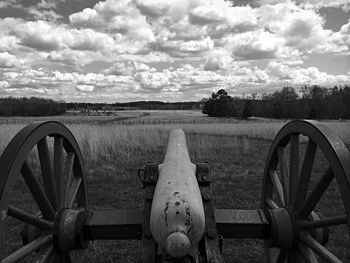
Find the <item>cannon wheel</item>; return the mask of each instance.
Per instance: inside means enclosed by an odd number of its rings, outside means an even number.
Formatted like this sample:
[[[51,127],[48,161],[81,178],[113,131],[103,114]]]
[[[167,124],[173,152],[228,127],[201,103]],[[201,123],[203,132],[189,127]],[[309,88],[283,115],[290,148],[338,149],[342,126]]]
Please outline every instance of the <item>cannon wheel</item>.
[[[341,140],[331,131],[321,123],[314,121],[306,121],[298,120],[286,124],[279,132],[273,142],[268,154],[264,173],[262,189],[262,206],[271,224],[271,239],[265,242],[266,262],[316,262],[320,259],[326,262],[342,262],[326,248],[329,233],[328,228],[333,226],[344,225],[347,232],[350,233],[350,156],[349,152]],[[324,218],[315,208],[334,178],[341,195],[340,201],[344,206],[344,214]],[[314,166],[317,147],[322,153],[327,163],[327,167],[317,179],[310,179],[315,176]],[[301,162],[300,148],[301,144],[300,135],[305,135],[307,140],[305,153]],[[289,160],[287,157],[288,145],[289,147]],[[311,180],[314,180],[311,188]]]
[[[4,151],[0,159],[0,250],[5,255],[0,254],[1,262],[16,262],[22,259],[35,262],[84,262],[85,252],[83,245],[78,249],[73,249],[75,241],[81,233],[76,233],[78,222],[82,229],[83,215],[87,215],[88,202],[87,195],[87,186],[82,157],[77,143],[71,132],[64,125],[50,120],[49,122],[35,123],[28,125],[15,135]],[[5,231],[7,223],[13,217],[25,225],[21,233],[24,244],[20,248],[16,247],[16,251],[5,252]],[[32,195],[33,205],[37,212],[27,211],[11,204],[11,191],[21,182],[27,186],[28,196]],[[34,164],[30,160],[30,154],[35,155],[36,149],[40,167],[34,170]],[[66,225],[71,229],[61,234],[63,225],[72,221],[67,219],[73,219],[74,225]],[[70,244],[68,248],[61,244]]]

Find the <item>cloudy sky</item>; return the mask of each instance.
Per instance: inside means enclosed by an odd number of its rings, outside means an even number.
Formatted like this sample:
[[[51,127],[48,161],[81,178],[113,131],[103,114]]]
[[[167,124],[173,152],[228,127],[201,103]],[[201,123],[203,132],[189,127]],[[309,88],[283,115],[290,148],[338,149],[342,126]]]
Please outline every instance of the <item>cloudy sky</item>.
[[[68,101],[118,102],[142,100],[181,101],[198,100],[221,88],[226,89],[230,95],[270,92],[287,85],[296,86],[317,84],[327,86],[350,84],[350,0],[292,0],[286,1],[264,0],[240,0],[230,2],[221,0],[63,0],[0,0],[0,96],[37,96]]]

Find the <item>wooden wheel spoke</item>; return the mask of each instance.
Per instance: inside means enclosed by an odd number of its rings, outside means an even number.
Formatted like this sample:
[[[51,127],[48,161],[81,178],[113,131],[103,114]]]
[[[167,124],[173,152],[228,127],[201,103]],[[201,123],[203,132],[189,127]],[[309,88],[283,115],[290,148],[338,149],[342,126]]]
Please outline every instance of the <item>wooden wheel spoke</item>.
[[[289,176],[287,160],[284,148],[282,147],[278,147],[277,151],[278,153],[279,166],[280,168],[282,185],[283,189],[285,204],[288,205],[289,203],[289,184],[288,186],[289,180]]]
[[[55,137],[54,140],[54,176],[56,183],[59,205],[63,204],[62,203],[62,195],[65,193],[61,192],[64,190],[63,183],[64,181],[62,177],[63,175],[63,138],[61,137]]]
[[[268,262],[272,262],[277,259],[278,256],[280,252],[280,249],[273,247],[275,248],[268,248],[266,249]]]
[[[53,227],[53,223],[46,220],[42,219],[27,212],[21,209],[16,208],[12,206],[8,206],[8,215],[21,221],[25,223],[27,223],[37,227],[41,229],[48,230],[52,229]]]
[[[340,225],[347,224],[347,216],[345,215],[340,215],[342,216],[337,216],[328,218],[324,218],[319,220],[311,221],[304,221],[298,222],[298,225],[300,229],[304,230],[308,230],[318,228],[322,228],[327,227]]]
[[[307,247],[303,244],[301,244],[303,243],[299,244],[299,250],[298,250],[306,263],[318,263],[318,261],[315,255],[311,249]]]
[[[55,262],[62,263],[68,263],[75,262],[71,260],[71,257],[69,253],[61,253],[56,255]]]
[[[281,205],[285,205],[285,202],[283,192],[283,188],[280,179],[279,179],[277,174],[275,170],[270,170],[270,174],[271,180],[277,195],[278,201],[279,201]]]
[[[271,209],[276,209],[280,207],[270,198],[267,198],[265,201],[266,205]]]
[[[69,252],[68,257],[69,255],[69,259],[70,261],[68,262],[83,262],[79,259],[85,254],[85,251],[81,249],[76,249],[76,250]]]
[[[74,179],[70,188],[69,189],[67,197],[65,204],[66,207],[72,207],[72,206],[77,195],[82,181],[82,178],[80,177]]]
[[[303,200],[307,199],[306,198],[313,166],[315,158],[317,147],[316,143],[313,140],[309,139],[306,150],[303,162],[301,169],[296,196],[295,205],[296,208],[300,208],[302,204]]]
[[[64,206],[67,206],[69,192],[74,179],[73,169],[75,157],[75,154],[73,153],[67,153],[66,161],[64,171],[64,175],[66,180],[66,184],[65,193],[62,197],[62,204],[64,204]]]
[[[41,168],[43,179],[44,188],[47,195],[54,209],[58,209],[59,207],[58,195],[56,185],[53,174],[51,163],[49,150],[47,142],[46,137],[39,141],[37,145],[39,157]]]
[[[301,252],[295,251],[293,254],[293,256],[295,260],[294,262],[303,263],[305,263],[303,256],[299,253]]]
[[[299,135],[297,134],[292,134],[290,140],[290,160],[289,181],[289,202],[291,207],[295,207],[295,197],[296,193],[297,183],[299,179]]]
[[[283,250],[282,249],[279,253],[279,254],[276,260],[276,263],[283,263],[287,260],[288,256],[289,256],[287,251]]]
[[[53,208],[41,186],[39,182],[35,176],[32,170],[28,164],[26,160],[21,169],[21,173],[33,196],[44,218],[49,220],[53,220],[55,215],[55,212]]]
[[[342,261],[338,259],[338,258],[312,237],[304,232],[301,232],[299,237],[302,242],[314,252],[323,259],[327,262],[334,263],[341,263]]]
[[[70,253],[65,253],[64,258],[64,262],[67,263],[71,263],[72,261]]]
[[[323,194],[328,187],[329,185],[332,181],[334,177],[334,175],[331,169],[329,167],[327,170],[322,176],[320,180],[315,187],[301,207],[299,211],[297,213],[297,218],[301,218],[303,219],[305,218],[309,215],[316,205],[321,198]]]
[[[39,255],[35,261],[35,262],[39,263],[56,262],[52,259],[54,256],[55,252],[53,248],[53,245],[49,246],[48,248],[43,254]]]
[[[50,235],[46,235],[48,236],[42,236],[34,240],[21,248],[2,260],[2,263],[7,263],[16,262],[24,258],[29,255],[35,251],[48,244],[52,241],[52,236]]]

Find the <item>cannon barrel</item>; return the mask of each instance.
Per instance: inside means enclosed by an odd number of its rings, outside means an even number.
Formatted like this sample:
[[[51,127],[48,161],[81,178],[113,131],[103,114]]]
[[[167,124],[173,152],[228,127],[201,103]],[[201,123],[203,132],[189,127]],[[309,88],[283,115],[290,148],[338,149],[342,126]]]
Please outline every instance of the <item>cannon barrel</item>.
[[[159,176],[155,190],[151,209],[150,224],[152,234],[157,243],[171,256],[177,258],[185,256],[191,248],[197,245],[203,235],[205,227],[205,218],[202,200],[196,176],[196,166],[190,160],[184,132],[179,128],[170,132],[166,154],[163,163],[159,165]]]

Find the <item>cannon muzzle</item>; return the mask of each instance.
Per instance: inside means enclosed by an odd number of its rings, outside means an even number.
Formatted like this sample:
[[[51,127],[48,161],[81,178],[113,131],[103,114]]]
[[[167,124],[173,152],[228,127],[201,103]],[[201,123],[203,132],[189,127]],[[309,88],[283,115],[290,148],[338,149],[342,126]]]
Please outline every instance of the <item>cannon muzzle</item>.
[[[203,235],[205,227],[205,218],[202,200],[196,176],[196,166],[190,160],[184,132],[180,129],[176,129],[170,133],[166,155],[163,163],[159,165],[159,176],[153,198],[150,220],[151,231],[154,238],[159,245],[166,250],[167,253],[173,257],[178,258],[185,256],[191,248],[197,245]]]

